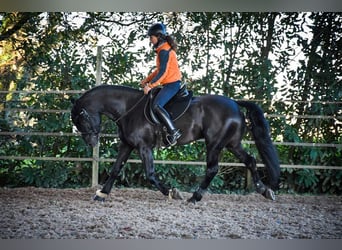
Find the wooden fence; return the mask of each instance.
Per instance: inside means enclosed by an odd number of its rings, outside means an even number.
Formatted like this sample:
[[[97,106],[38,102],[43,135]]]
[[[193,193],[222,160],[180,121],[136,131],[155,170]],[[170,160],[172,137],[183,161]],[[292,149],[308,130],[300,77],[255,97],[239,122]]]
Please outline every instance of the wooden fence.
[[[92,162],[92,186],[96,186],[98,183],[98,167],[100,162],[112,162],[116,159],[107,159],[100,157],[99,150],[100,144],[93,148],[93,155],[91,158],[87,157],[83,158],[73,157],[50,157],[28,156],[22,156],[0,155],[0,160],[15,160],[22,161],[28,159],[44,161],[63,161],[78,162],[83,161]],[[77,133],[70,131],[49,132],[49,131],[12,132],[0,131],[0,136],[15,136],[19,135],[24,136],[30,135],[43,136],[54,136],[58,137],[67,136],[81,136]],[[0,91],[0,94],[42,94],[65,95],[81,94],[85,91],[75,90],[51,90],[47,91]],[[39,109],[23,108],[4,108],[1,112],[49,113],[64,114],[69,114],[70,110]],[[342,144],[330,144],[307,142],[303,143],[287,142],[274,142],[275,145],[283,145],[297,147],[323,147],[342,148]],[[335,119],[342,120],[342,116],[309,115],[289,115],[269,114],[265,116],[270,118],[274,117],[283,118],[281,117],[290,118],[325,119]],[[302,165],[281,164],[281,168],[298,168],[321,169],[331,169],[342,170],[342,166]],[[175,161],[155,160],[156,164],[190,165],[206,165],[206,163],[201,161]],[[98,47],[97,56],[96,79],[96,85],[100,84],[101,80],[102,47]],[[220,166],[243,166],[243,163],[220,162]],[[101,134],[101,137],[110,137],[117,138],[117,134]],[[129,159],[128,163],[140,163],[140,160]],[[243,141],[244,144],[254,144],[254,141]],[[258,167],[263,167],[263,164],[257,164]],[[333,105],[338,103],[329,103]]]
[[[98,185],[98,167],[100,162],[114,162],[116,159],[107,159],[100,156],[99,151],[99,145],[93,149],[93,156],[81,158],[75,157],[50,157],[28,156],[21,156],[1,155],[0,160],[15,160],[22,161],[28,159],[44,161],[59,161],[82,162],[92,162],[93,169],[92,180],[92,186]],[[39,136],[70,137],[80,136],[78,132],[67,131],[51,132],[47,131],[13,132],[0,131],[0,136],[34,136],[32,135]],[[0,94],[42,94],[65,95],[81,94],[85,91],[63,91],[56,90],[52,91],[0,91]],[[25,108],[4,108],[1,112],[49,113],[64,114],[69,114],[70,110],[37,109]],[[342,144],[331,144],[307,142],[300,143],[294,142],[274,142],[275,145],[281,145],[297,147],[317,147],[342,148]],[[281,168],[294,168],[323,169],[331,169],[342,170],[342,166],[305,165],[301,165],[281,164]],[[207,163],[200,161],[187,161],[155,160],[156,164],[190,165],[204,165]],[[342,119],[342,117],[330,116],[323,116],[321,115],[317,116],[303,115],[299,116],[295,115],[286,115],[286,117],[290,117],[299,118],[297,117],[312,119]],[[243,163],[220,162],[220,166],[243,166]],[[109,134],[101,133],[101,138],[106,137],[117,138],[117,134]],[[140,163],[140,160],[130,159],[127,163]],[[284,117],[283,115],[269,114],[268,117]],[[252,141],[243,140],[243,144],[254,144],[254,142]],[[258,167],[263,167],[263,164],[257,164]]]

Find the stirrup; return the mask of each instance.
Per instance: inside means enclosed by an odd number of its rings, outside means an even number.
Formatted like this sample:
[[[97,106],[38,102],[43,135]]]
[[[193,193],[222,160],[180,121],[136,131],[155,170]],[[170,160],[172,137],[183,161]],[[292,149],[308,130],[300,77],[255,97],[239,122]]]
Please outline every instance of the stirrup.
[[[176,145],[177,143],[177,138],[178,140],[181,136],[180,130],[178,129],[174,131],[173,132],[172,134],[168,134],[166,135],[166,139],[169,145],[172,146]]]

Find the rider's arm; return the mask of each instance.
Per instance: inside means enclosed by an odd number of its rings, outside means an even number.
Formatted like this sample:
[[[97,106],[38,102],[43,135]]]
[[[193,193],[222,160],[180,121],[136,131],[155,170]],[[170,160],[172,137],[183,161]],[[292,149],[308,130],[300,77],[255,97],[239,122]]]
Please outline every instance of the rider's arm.
[[[151,84],[150,85],[151,87],[155,87],[160,85],[163,83],[163,79],[167,76],[169,66],[169,55],[170,55],[169,51],[165,50],[161,50],[158,55],[159,59],[159,66],[157,72],[157,73],[150,81]]]

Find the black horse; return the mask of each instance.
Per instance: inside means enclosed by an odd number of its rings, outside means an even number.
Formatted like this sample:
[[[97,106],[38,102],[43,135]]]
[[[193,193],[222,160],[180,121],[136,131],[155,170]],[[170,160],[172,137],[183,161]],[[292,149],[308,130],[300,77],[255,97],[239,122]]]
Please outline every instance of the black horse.
[[[182,135],[178,140],[177,145],[183,145],[204,138],[207,151],[206,159],[207,165],[205,177],[199,187],[188,201],[193,202],[200,201],[207,188],[219,169],[219,154],[225,148],[234,154],[251,172],[256,191],[267,198],[274,200],[275,196],[272,189],[277,189],[279,184],[280,170],[278,156],[270,138],[268,124],[261,109],[255,103],[243,101],[235,101],[220,95],[206,95],[193,98],[188,109],[174,124],[181,130]],[[161,126],[152,123],[147,120],[144,113],[144,109],[147,98],[141,90],[122,86],[108,85],[102,85],[93,88],[86,92],[78,99],[73,102],[71,117],[73,122],[81,134],[86,143],[93,147],[98,143],[101,124],[101,115],[107,116],[117,124],[119,132],[120,142],[118,155],[108,178],[101,190],[97,191],[94,199],[102,201],[107,197],[111,190],[114,182],[133,149],[137,149],[146,171],[146,175],[151,184],[155,185],[164,195],[170,195],[170,188],[161,183],[155,175],[152,150],[159,145]],[[245,115],[240,111],[239,105],[246,108],[251,127],[252,134],[259,152],[267,170],[268,180],[267,186],[262,182],[257,171],[256,160],[242,148],[241,141],[246,129]]]

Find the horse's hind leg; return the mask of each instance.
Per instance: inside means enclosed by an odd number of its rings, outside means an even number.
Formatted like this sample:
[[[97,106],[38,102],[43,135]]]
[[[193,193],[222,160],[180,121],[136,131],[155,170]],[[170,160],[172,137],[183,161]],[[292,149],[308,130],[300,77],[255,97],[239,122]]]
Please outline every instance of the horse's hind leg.
[[[145,167],[146,172],[146,176],[150,183],[156,187],[165,195],[168,195],[169,193],[170,188],[167,187],[162,184],[158,179],[155,174],[155,170],[154,166],[153,159],[152,149],[148,147],[141,147],[140,149],[139,147],[139,152],[142,162]]]
[[[256,189],[256,191],[266,197],[266,198],[274,200],[275,198],[274,192],[265,185],[261,180],[257,171],[256,161],[255,158],[250,155],[243,149],[241,144],[238,145],[234,147],[231,147],[227,146],[227,149],[233,153],[240,161],[244,163],[247,168],[251,171],[252,176]]]

